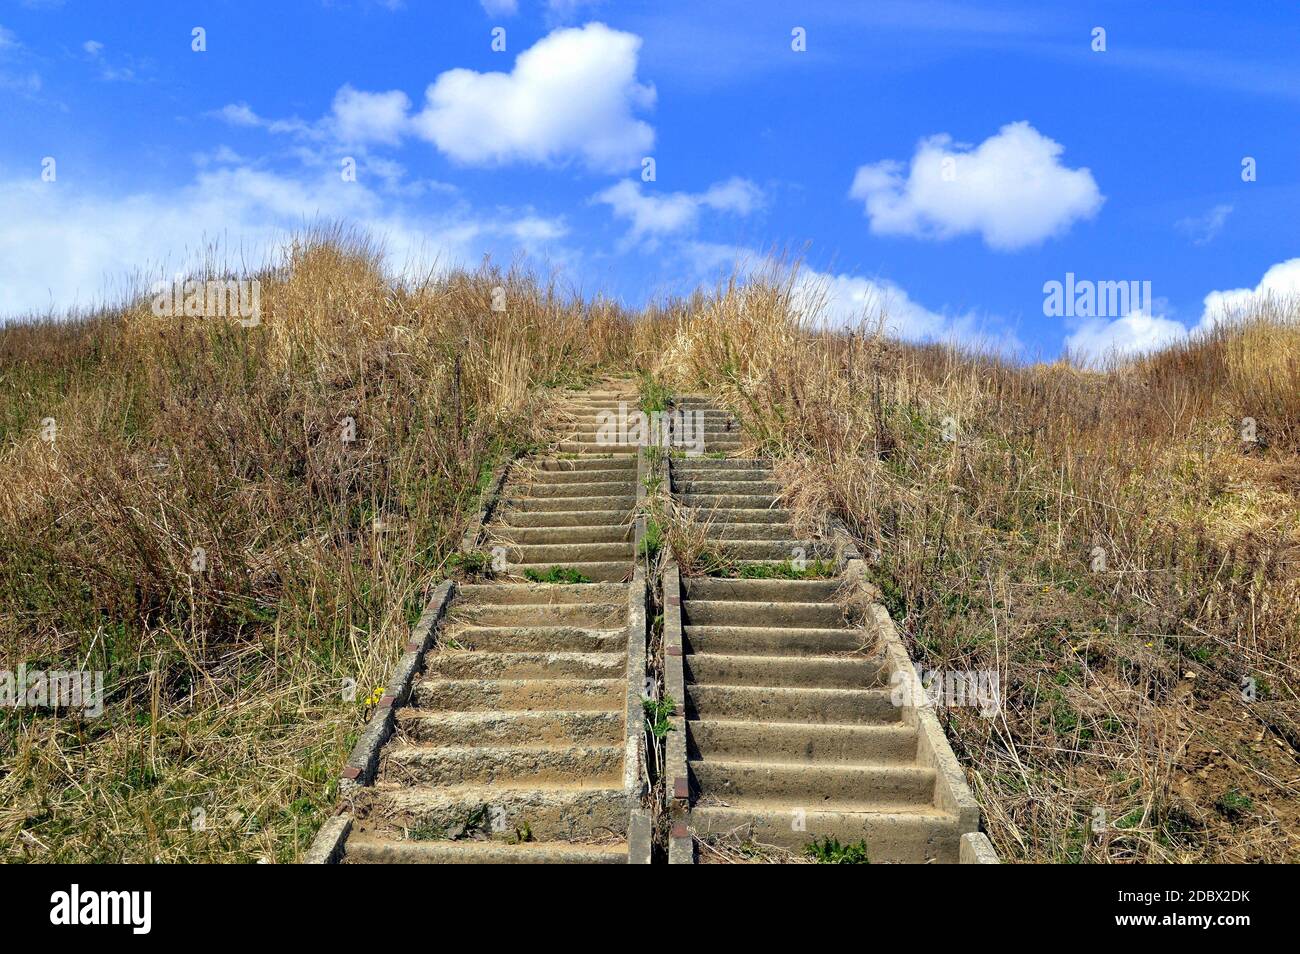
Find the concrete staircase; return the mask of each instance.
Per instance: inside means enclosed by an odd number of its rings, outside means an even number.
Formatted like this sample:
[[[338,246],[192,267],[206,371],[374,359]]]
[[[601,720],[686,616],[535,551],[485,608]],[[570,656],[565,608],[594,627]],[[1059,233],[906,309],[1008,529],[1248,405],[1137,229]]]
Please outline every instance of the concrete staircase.
[[[872,862],[957,862],[962,835],[978,828],[978,812],[932,713],[894,704],[889,676],[908,660],[891,627],[892,651],[883,651],[880,632],[849,623],[839,601],[846,579],[779,579],[675,578],[666,582],[665,648],[669,656],[681,655],[684,751],[673,786],[691,836],[801,851],[814,838],[830,836],[844,843],[865,840]],[[760,460],[693,458],[671,460],[671,486],[678,501],[710,520],[709,537],[741,563],[789,559],[796,548],[808,558],[832,556],[834,549],[822,540],[797,538],[768,465]],[[690,400],[709,417],[704,452],[739,446],[727,413]],[[674,844],[687,837],[678,825]]]
[[[405,705],[394,712],[395,731],[381,751],[375,784],[360,789],[342,857],[348,863],[628,863],[630,811],[639,804],[641,719],[639,700],[644,662],[644,582],[637,593],[626,581],[633,576],[634,526],[638,460],[635,447],[603,445],[595,440],[596,415],[636,396],[609,391],[572,396],[570,429],[554,456],[517,465],[487,535],[487,546],[506,559],[504,579],[459,586]],[[592,583],[536,583],[522,579],[528,570],[544,573],[556,567],[576,569]]]

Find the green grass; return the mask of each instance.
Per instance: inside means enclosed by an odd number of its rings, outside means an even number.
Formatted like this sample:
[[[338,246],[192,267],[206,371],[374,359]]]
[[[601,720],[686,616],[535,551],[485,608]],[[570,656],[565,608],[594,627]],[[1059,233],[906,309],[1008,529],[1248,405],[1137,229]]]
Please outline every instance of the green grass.
[[[835,838],[828,836],[823,839],[815,839],[805,847],[805,854],[818,864],[870,864],[865,840],[854,843],[842,844]]]
[[[577,570],[571,567],[553,566],[543,572],[530,568],[525,569],[524,574],[529,581],[538,583],[569,584],[589,583],[593,581]]]
[[[638,556],[654,560],[662,548],[664,537],[664,526],[658,521],[652,517],[647,519],[644,534],[639,546]]]
[[[667,409],[671,393],[667,387],[651,375],[643,373],[640,378],[639,388],[640,396],[640,409],[647,413],[661,412]]]

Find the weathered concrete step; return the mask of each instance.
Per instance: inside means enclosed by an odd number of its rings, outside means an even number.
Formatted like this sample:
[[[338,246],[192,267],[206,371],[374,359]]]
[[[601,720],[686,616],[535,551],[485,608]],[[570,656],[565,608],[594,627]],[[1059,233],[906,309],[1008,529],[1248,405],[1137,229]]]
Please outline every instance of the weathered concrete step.
[[[492,710],[511,711],[536,711],[578,709],[606,711],[622,711],[624,706],[625,679],[591,680],[551,679],[507,680],[462,680],[422,679],[414,684],[413,698],[415,706],[431,710],[478,711]]]
[[[750,510],[766,510],[779,509],[783,510],[783,519],[789,519],[790,513],[779,507],[779,500],[771,495],[745,495],[741,494],[711,495],[683,494],[677,499],[681,505],[701,510],[707,513],[715,511]]]
[[[715,521],[708,526],[708,536],[710,540],[722,543],[730,541],[780,540],[790,540],[795,536],[790,522],[754,523],[719,523]]]
[[[497,525],[493,527],[487,546],[517,544],[528,545],[632,541],[634,527],[625,519],[618,523],[608,525],[522,528]]]
[[[739,479],[751,475],[761,479],[769,479],[773,472],[770,462],[761,459],[747,458],[711,458],[696,456],[674,457],[670,466],[674,477],[681,476],[690,478],[720,475],[726,479]]]
[[[631,540],[614,542],[525,544],[508,545],[506,557],[508,562],[524,565],[534,564],[561,565],[584,562],[603,562],[621,559],[630,561],[633,555],[633,544]]]
[[[464,824],[477,814],[494,833],[508,833],[527,827],[540,840],[569,840],[626,835],[629,801],[622,787],[584,783],[540,784],[524,788],[492,786],[411,786],[380,782],[369,793],[369,801],[361,806],[370,820],[402,827],[418,827],[446,832]]]
[[[560,566],[577,571],[586,579],[592,581],[618,582],[625,581],[631,576],[632,564],[630,557],[611,561],[589,562],[567,562],[563,564],[540,563],[536,564],[507,564],[506,574],[518,578],[527,578],[528,571],[544,572],[554,566]]]
[[[620,477],[614,480],[573,483],[550,483],[534,481],[518,490],[526,490],[526,496],[533,498],[572,498],[581,499],[614,496],[626,496],[629,490],[635,495],[635,484],[624,477]]]
[[[585,584],[506,583],[460,584],[457,588],[456,608],[463,605],[542,604],[560,604],[593,603],[614,605],[626,599],[627,589],[622,584],[601,582]]]
[[[867,812],[804,809],[798,812],[783,808],[742,808],[715,806],[695,806],[690,812],[689,825],[700,836],[722,836],[799,851],[815,839],[833,837],[845,845],[865,840],[869,859],[875,863],[957,863],[960,833],[956,816],[930,808],[880,805]]]
[[[837,579],[796,580],[724,578],[696,576],[683,578],[683,594],[688,600],[723,601],[809,603],[833,603],[843,584]]]
[[[588,653],[623,652],[627,644],[627,632],[622,629],[595,629],[557,626],[549,627],[478,627],[461,625],[450,627],[438,642],[449,647],[492,652],[577,652]]]
[[[629,863],[626,843],[588,844],[573,842],[525,842],[517,844],[491,840],[427,841],[400,841],[377,837],[354,836],[348,839],[345,862],[359,864],[624,864]]]
[[[691,757],[727,761],[760,761],[790,763],[869,764],[909,763],[915,760],[917,752],[917,734],[915,728],[902,722],[879,725],[820,725],[720,720],[696,720],[688,723],[688,751]]]
[[[744,480],[716,480],[682,479],[676,482],[674,488],[675,492],[688,495],[728,495],[739,494],[744,495],[765,494],[776,498],[781,488],[776,481],[760,479]]]
[[[715,538],[714,541],[725,555],[732,559],[762,562],[782,562],[795,559],[827,561],[835,557],[833,545],[828,542],[803,539],[763,540],[724,540]]]
[[[600,472],[611,472],[630,473],[634,477],[636,469],[636,462],[634,458],[620,457],[593,457],[589,458],[546,458],[529,461],[528,467],[534,472],[545,472],[552,477],[563,474],[578,477],[583,473]]]
[[[511,510],[525,513],[542,511],[547,512],[561,511],[584,515],[581,519],[589,521],[593,512],[617,511],[625,515],[630,513],[635,504],[635,494],[624,494],[620,495],[605,495],[577,500],[570,498],[559,498],[511,497],[506,502],[506,506]],[[517,523],[517,518],[514,513],[505,515],[509,523]]]
[[[695,509],[693,515],[696,519],[718,524],[772,524],[789,525],[794,515],[788,510],[776,507],[766,508],[722,508],[704,507]]]
[[[559,452],[629,455],[636,455],[639,445],[634,443],[625,443],[603,444],[599,443],[567,440],[563,440],[556,446]]]
[[[517,745],[532,744],[555,745],[621,745],[624,739],[622,712],[573,710],[567,711],[520,712],[489,711],[475,712],[441,712],[433,713],[405,707],[395,711],[400,737],[410,742],[438,745]]]
[[[831,657],[711,654],[691,653],[684,657],[686,680],[699,684],[778,687],[843,688],[876,688],[887,684],[888,675],[879,662],[865,657]]]
[[[731,762],[691,759],[688,764],[702,800],[715,799],[734,807],[751,807],[755,802],[774,803],[810,809],[818,808],[859,809],[865,804],[929,805],[934,797],[935,773],[932,768],[910,765],[840,765]]]
[[[713,625],[703,626],[688,625],[683,628],[685,650],[692,653],[732,653],[756,655],[791,656],[825,655],[830,653],[855,652],[869,649],[874,641],[864,631],[846,628],[797,628],[781,627],[769,628]]]
[[[467,784],[524,787],[540,782],[577,781],[617,784],[622,780],[624,745],[595,746],[475,745],[464,746],[393,744],[385,747],[380,766],[380,777],[387,781],[410,784],[450,785]]]
[[[626,507],[621,509],[603,510],[537,511],[528,512],[520,511],[502,511],[500,522],[490,525],[500,532],[508,532],[511,528],[556,527],[591,525],[608,525],[629,521],[631,507]]]
[[[686,711],[688,718],[826,724],[876,724],[900,721],[900,709],[892,703],[890,690],[883,689],[776,688],[770,687],[718,686],[695,684],[687,686]]]
[[[612,629],[625,625],[628,608],[626,602],[610,602],[535,603],[468,604],[462,605],[453,604],[449,621],[481,626],[531,626],[565,624],[581,628]]]
[[[545,678],[602,679],[617,678],[626,674],[627,662],[626,653],[550,652],[495,652],[446,650],[434,649],[425,655],[425,675],[430,678],[467,679],[522,679]]]
[[[843,610],[835,603],[768,602],[729,600],[702,600],[688,597],[683,603],[683,618],[685,623],[695,625],[749,625],[767,628],[786,626],[820,628],[832,628],[844,624]]]
[[[554,485],[567,484],[604,483],[614,481],[623,481],[631,484],[635,484],[635,461],[630,459],[626,462],[631,466],[614,466],[616,461],[612,459],[592,462],[605,466],[576,469],[561,470],[543,469],[520,475],[520,481],[532,481]]]

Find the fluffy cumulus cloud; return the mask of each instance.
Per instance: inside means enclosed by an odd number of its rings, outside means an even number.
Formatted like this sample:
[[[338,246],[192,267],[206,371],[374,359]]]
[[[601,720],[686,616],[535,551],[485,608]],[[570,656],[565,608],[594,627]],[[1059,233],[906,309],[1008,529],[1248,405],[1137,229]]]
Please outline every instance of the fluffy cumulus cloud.
[[[883,329],[888,335],[912,341],[944,342],[1008,353],[1021,351],[1021,345],[1013,332],[997,319],[983,317],[972,311],[950,313],[931,310],[913,299],[904,288],[887,280],[847,274],[833,274],[802,269],[795,285],[796,304],[814,325],[841,328]]]
[[[332,115],[338,137],[345,142],[377,142],[396,145],[406,130],[411,103],[405,92],[395,91],[376,93],[362,92],[346,84],[337,92],[332,105]]]
[[[641,37],[591,22],[580,28],[556,30],[519,55],[511,73],[455,69],[443,73],[427,88],[425,108],[413,118],[414,131],[456,161],[474,165],[496,165],[514,162],[563,163],[576,158],[594,170],[613,171],[632,167],[653,147],[654,128],[634,115],[655,105],[655,89],[636,79]]]
[[[863,202],[873,233],[943,240],[966,234],[979,234],[989,247],[1005,252],[1028,247],[1065,232],[1078,220],[1092,218],[1105,200],[1088,168],[1070,169],[1060,161],[1065,147],[1038,132],[1026,121],[1005,125],[999,132],[974,148],[957,144],[946,133],[923,139],[908,167],[891,159],[858,168],[849,195]]]
[[[1177,320],[1136,310],[1117,320],[1091,319],[1082,323],[1066,338],[1065,344],[1075,358],[1086,364],[1100,364],[1111,358],[1121,359],[1152,351],[1184,339],[1191,335],[1212,329],[1216,324],[1242,319],[1253,311],[1273,305],[1294,305],[1300,302],[1300,258],[1294,258],[1270,267],[1255,287],[1211,291],[1204,297],[1202,314],[1198,324],[1190,328]]]
[[[630,239],[662,236],[690,229],[696,225],[701,209],[707,209],[747,216],[762,204],[763,195],[758,186],[744,178],[734,177],[726,181],[715,184],[702,193],[675,192],[660,194],[644,191],[640,183],[632,180],[623,180],[597,194],[593,200],[610,206],[615,217],[631,222]]]
[[[428,211],[415,211],[381,189],[342,181],[334,168],[280,173],[243,165],[228,150],[205,158],[192,182],[173,192],[145,192],[114,196],[85,191],[61,182],[0,181],[0,205],[10,213],[0,220],[0,319],[114,302],[127,293],[144,291],[152,281],[191,266],[202,254],[206,242],[230,237],[232,258],[253,265],[267,260],[292,232],[313,221],[347,220],[366,229],[385,243],[390,267],[397,271],[475,264],[488,251],[506,259],[519,250],[562,260],[568,252],[551,244],[568,232],[562,220],[542,218],[528,209],[481,211],[456,201]]]
[[[1120,359],[1155,350],[1187,337],[1188,329],[1178,321],[1159,316],[1153,316],[1138,310],[1116,320],[1088,319],[1066,338],[1065,345],[1072,356],[1084,364],[1094,365],[1103,363],[1110,359]]]

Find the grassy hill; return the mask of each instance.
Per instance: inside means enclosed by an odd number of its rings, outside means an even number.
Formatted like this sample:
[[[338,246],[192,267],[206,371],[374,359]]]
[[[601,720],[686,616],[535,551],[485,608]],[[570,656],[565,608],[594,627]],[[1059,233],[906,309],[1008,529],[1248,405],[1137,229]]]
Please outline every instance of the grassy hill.
[[[1300,597],[1297,580],[1300,456],[1300,318],[1292,307],[1269,309],[1212,335],[1100,373],[1061,364],[1021,366],[944,347],[900,344],[868,328],[826,333],[801,320],[789,277],[760,277],[634,315],[606,301],[586,301],[524,271],[487,268],[418,283],[387,276],[367,242],[334,233],[306,236],[260,274],[262,323],[154,316],[146,298],[118,311],[0,328],[0,666],[104,670],[108,702],[100,719],[28,709],[0,712],[0,857],[12,860],[294,860],[333,802],[332,780],[428,592],[443,576],[487,476],[503,455],[545,442],[555,389],[606,373],[647,375],[655,388],[713,391],[743,414],[756,447],[775,456],[801,513],[836,512],[873,555],[873,580],[923,666],[999,673],[1003,706],[992,719],[966,707],[941,713],[1001,853],[1011,861],[1298,860]]]

